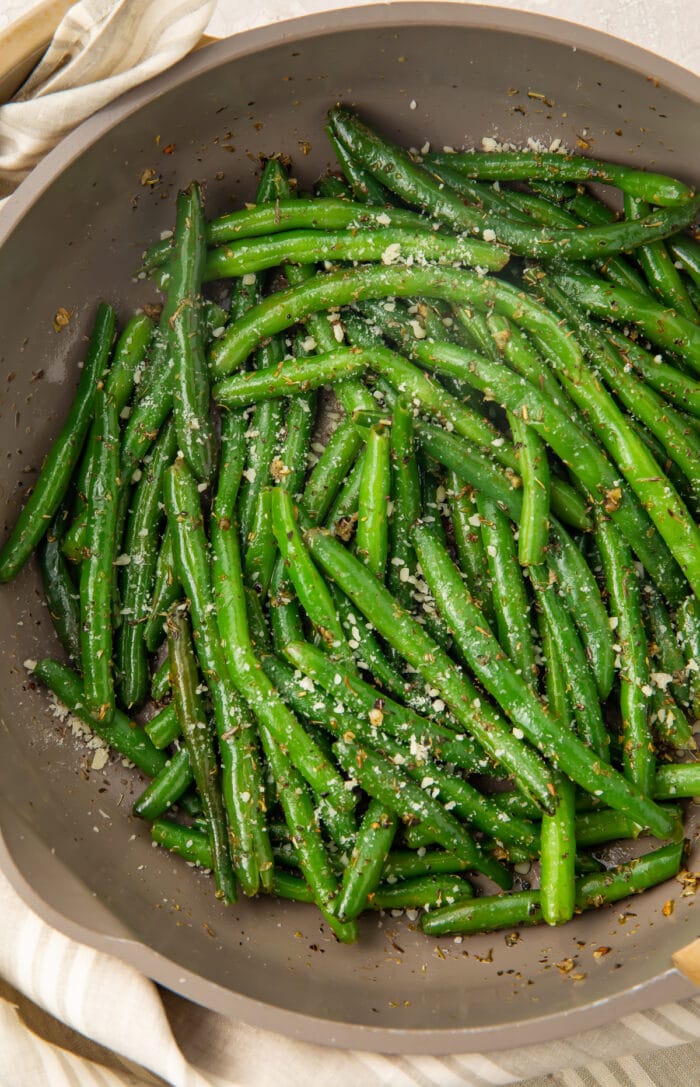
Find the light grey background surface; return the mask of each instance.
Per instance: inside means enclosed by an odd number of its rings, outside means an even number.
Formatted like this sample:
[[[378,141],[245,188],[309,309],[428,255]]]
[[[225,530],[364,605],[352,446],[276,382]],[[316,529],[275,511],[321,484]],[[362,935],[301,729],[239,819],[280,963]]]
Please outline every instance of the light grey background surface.
[[[605,31],[643,46],[695,71],[700,70],[700,10],[698,0],[480,0],[484,4],[532,11],[563,18]],[[312,12],[364,5],[374,0],[243,0],[220,0],[208,31],[213,35],[226,36],[236,31]],[[38,0],[4,0],[0,5],[0,29],[37,4]]]

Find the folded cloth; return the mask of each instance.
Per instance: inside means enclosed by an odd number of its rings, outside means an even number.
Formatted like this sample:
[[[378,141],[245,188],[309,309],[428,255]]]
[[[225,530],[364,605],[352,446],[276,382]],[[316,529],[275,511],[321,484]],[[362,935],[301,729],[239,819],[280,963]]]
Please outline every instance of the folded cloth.
[[[81,0],[69,10],[60,24],[44,57],[12,101],[0,106],[0,197],[7,196],[51,148],[64,136],[90,115],[120,95],[166,69],[189,53],[199,40],[213,13],[216,0]]]
[[[552,1043],[500,1052],[390,1057],[358,1051],[337,1051],[285,1038],[224,1017],[162,991],[131,966],[78,943],[51,928],[23,902],[4,876],[0,876],[0,1087],[227,1087],[307,1087],[308,1081],[351,1087],[366,1079],[380,1087],[481,1087],[519,1083],[524,1087],[697,1087],[700,1081],[700,999],[669,1005]],[[8,194],[57,141],[96,109],[183,57],[200,40],[216,0],[83,0],[64,17],[44,58],[12,102],[0,107],[0,195]],[[323,7],[323,0],[269,0],[270,18]],[[247,8],[233,0],[233,29],[251,17],[260,22],[261,7]]]
[[[0,940],[0,977],[18,992],[14,995],[0,984],[0,1086],[5,1087],[143,1087],[164,1082],[172,1087],[307,1087],[310,1080],[335,1087],[355,1087],[360,1082],[371,1082],[378,1087],[498,1087],[513,1084],[532,1087],[697,1087],[700,1067],[700,998],[631,1015],[600,1030],[591,1030],[555,1042],[498,1052],[464,1053],[442,1057],[411,1055],[396,1057],[357,1051],[338,1051],[294,1040],[227,1018],[159,989],[130,965],[78,943],[51,928],[22,901],[5,877],[0,873],[0,916],[4,920]]]

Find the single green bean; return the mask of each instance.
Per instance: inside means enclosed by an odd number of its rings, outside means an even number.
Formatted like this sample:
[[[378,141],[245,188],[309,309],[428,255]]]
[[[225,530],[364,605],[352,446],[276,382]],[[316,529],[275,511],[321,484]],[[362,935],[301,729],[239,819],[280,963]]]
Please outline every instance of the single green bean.
[[[640,246],[636,250],[635,255],[650,288],[664,304],[691,321],[697,321],[697,312],[683,285],[681,278],[670,256],[667,248],[662,240],[654,240]],[[649,215],[651,210],[647,202],[625,193],[623,200],[625,215],[628,220],[639,219]]]
[[[522,507],[518,541],[518,559],[521,565],[526,566],[542,562],[549,534],[550,473],[546,449],[542,439],[518,416],[509,413],[508,420],[518,456],[523,489]]]
[[[81,661],[87,704],[98,718],[110,721],[114,711],[114,680],[112,660],[112,565],[116,557],[115,552],[118,492],[119,448],[119,425],[115,405],[98,389],[95,402],[95,423],[91,435],[94,446],[93,464],[87,503],[88,516],[86,541],[87,555],[81,567],[80,589],[81,619]]]
[[[214,468],[213,434],[209,411],[209,383],[202,334],[200,287],[203,280],[206,255],[205,222],[200,187],[193,181],[188,189],[178,194],[173,260],[182,262],[183,268],[169,330],[169,350],[173,363],[173,412],[179,446],[198,480],[208,483]]]
[[[362,911],[368,898],[373,899],[380,882],[383,870],[397,830],[398,819],[394,811],[388,809],[377,800],[371,800],[361,824],[347,865],[343,874],[338,905],[338,916],[346,920],[356,918]]]
[[[543,919],[539,891],[521,891],[509,895],[491,896],[426,913],[421,920],[421,927],[425,933],[438,936],[453,933],[467,933],[514,927],[519,924],[537,924]],[[603,873],[584,876],[576,881],[575,910],[580,911],[618,901],[673,877],[679,871],[683,854],[683,843],[666,846]]]
[[[166,524],[160,549],[157,554],[149,613],[143,628],[143,639],[148,652],[155,652],[163,641],[165,616],[181,595],[181,588],[175,570],[175,563],[173,551],[173,538],[171,528]]]
[[[388,549],[388,504],[391,496],[390,435],[386,427],[370,427],[363,463],[363,470],[360,484],[356,541],[357,553],[377,579],[384,580]]]
[[[468,177],[493,181],[538,181],[574,182],[589,181],[614,185],[623,191],[655,204],[671,206],[693,200],[693,191],[681,182],[668,176],[634,169],[628,166],[591,159],[587,157],[566,155],[559,153],[521,151],[517,152],[435,153],[426,156],[426,161],[436,165],[444,164]]]
[[[491,582],[491,597],[496,618],[496,627],[499,642],[528,686],[535,688],[537,680],[537,669],[535,649],[531,631],[532,621],[526,585],[517,561],[517,552],[511,524],[492,498],[477,493],[476,506],[481,526],[481,535]]]
[[[172,756],[137,799],[133,807],[133,813],[138,817],[149,820],[156,819],[178,802],[193,784],[194,780],[189,753],[186,747],[181,747]]]
[[[7,582],[16,576],[48,528],[62,500],[81,451],[93,412],[98,386],[107,362],[114,334],[115,316],[112,308],[104,303],[99,306],[74,401],[61,431],[51,446],[34,486],[0,554],[0,582]]]
[[[59,639],[74,665],[79,666],[81,657],[80,615],[80,598],[62,550],[62,542],[66,527],[66,510],[59,509],[47,533],[41,543],[39,553],[42,581],[50,616]]]
[[[171,701],[144,725],[144,729],[156,748],[161,750],[167,747],[177,739],[181,733],[180,725],[176,711],[175,704]],[[168,662],[168,673],[170,670],[169,657]]]

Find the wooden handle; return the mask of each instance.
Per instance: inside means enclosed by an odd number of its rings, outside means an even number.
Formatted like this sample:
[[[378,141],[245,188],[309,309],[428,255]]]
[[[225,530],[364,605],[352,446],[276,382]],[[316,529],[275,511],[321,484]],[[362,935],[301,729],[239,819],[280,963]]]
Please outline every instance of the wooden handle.
[[[675,952],[672,956],[673,962],[677,969],[690,979],[695,984],[700,986],[700,937],[691,943]]]

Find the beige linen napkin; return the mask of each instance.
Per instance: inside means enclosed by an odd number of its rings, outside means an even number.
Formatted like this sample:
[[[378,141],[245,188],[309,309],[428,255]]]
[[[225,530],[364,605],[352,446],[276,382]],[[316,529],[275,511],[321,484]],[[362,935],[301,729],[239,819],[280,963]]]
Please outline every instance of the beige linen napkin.
[[[497,1053],[389,1057],[357,1051],[336,1051],[295,1041],[227,1019],[160,990],[131,967],[55,932],[24,904],[5,878],[0,874],[0,1087],[139,1087],[166,1083],[176,1087],[307,1087],[311,1080],[323,1087],[353,1087],[368,1080],[379,1087],[481,1087],[519,1083],[531,1087],[700,1087],[700,998],[629,1016],[603,1030],[591,1031],[561,1041]],[[198,42],[215,5],[212,0],[80,0],[63,20],[47,53],[15,101],[0,108],[0,196],[8,194],[60,137],[101,106],[180,59]],[[323,7],[323,0],[284,0],[247,6],[240,0],[222,0],[218,12],[232,30],[268,11],[273,18]]]
[[[13,101],[0,107],[0,197],[8,195],[40,159],[64,136],[90,115],[128,90],[161,72],[189,53],[201,38],[215,8],[215,0],[82,0],[70,9],[60,24],[44,57]]]

